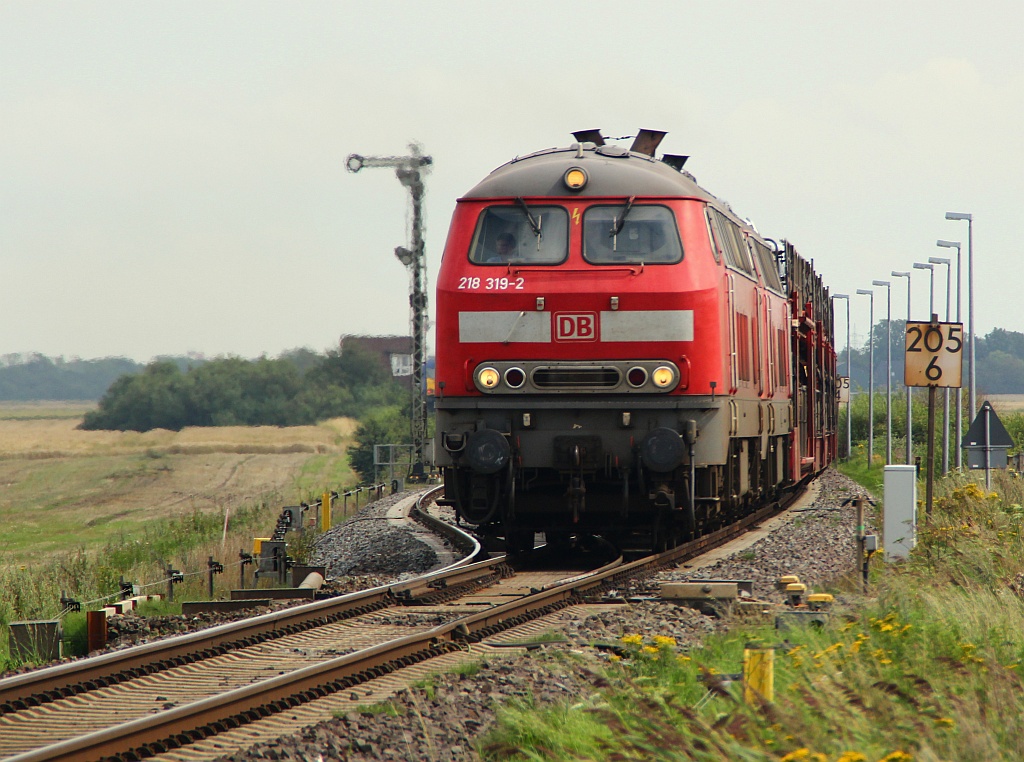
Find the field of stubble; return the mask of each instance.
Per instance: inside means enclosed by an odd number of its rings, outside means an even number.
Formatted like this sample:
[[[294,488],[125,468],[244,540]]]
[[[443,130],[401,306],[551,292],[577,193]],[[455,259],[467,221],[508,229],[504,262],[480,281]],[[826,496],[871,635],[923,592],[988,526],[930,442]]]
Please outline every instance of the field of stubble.
[[[82,431],[76,428],[88,406],[74,403],[0,404],[0,561],[18,562],[77,547],[97,547],[113,536],[140,531],[154,521],[200,510],[223,514],[225,509],[246,507],[256,503],[293,504],[328,489],[355,483],[345,457],[356,423],[348,419],[335,419],[316,426],[189,428],[177,433],[159,429],[147,433]]]

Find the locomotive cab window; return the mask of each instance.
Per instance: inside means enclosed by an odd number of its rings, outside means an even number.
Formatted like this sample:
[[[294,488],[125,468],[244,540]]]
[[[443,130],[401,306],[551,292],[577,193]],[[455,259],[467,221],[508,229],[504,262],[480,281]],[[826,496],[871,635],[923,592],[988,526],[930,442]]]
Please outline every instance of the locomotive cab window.
[[[469,252],[470,262],[485,265],[494,264],[498,265],[519,264],[544,265],[561,263],[566,259],[568,248],[568,216],[565,208],[552,206],[536,206],[523,203],[516,206],[490,206],[480,215]]]
[[[628,201],[621,205],[589,207],[583,215],[583,254],[586,261],[593,264],[641,263],[646,264],[665,264],[676,263],[682,260],[683,252],[674,215],[669,208],[662,206],[634,206]]]

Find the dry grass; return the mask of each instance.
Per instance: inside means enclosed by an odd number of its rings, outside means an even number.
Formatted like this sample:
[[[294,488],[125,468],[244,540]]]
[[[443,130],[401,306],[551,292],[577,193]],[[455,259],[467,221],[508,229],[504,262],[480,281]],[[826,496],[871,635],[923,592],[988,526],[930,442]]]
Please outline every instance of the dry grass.
[[[78,547],[100,547],[112,537],[135,535],[153,525],[155,519],[175,518],[193,511],[217,512],[265,502],[278,505],[293,504],[325,491],[355,484],[345,456],[357,423],[348,419],[334,419],[315,426],[191,428],[178,432],[162,430],[139,432],[78,431],[79,417],[67,417],[67,408],[53,408],[48,404],[35,408],[37,414],[49,409],[52,417],[23,415],[29,407],[22,405],[14,412],[0,405],[0,562],[22,562]]]
[[[330,452],[346,445],[357,424],[350,419],[333,419],[316,426],[282,427],[244,427],[186,428],[179,432],[158,429],[147,432],[89,431],[77,430],[81,417],[4,417],[0,413],[0,459],[93,456],[156,452],[165,454],[225,452],[246,453]]]
[[[1024,394],[990,394],[982,396],[984,400],[988,400],[997,413],[1001,414],[1005,413],[1024,412]]]

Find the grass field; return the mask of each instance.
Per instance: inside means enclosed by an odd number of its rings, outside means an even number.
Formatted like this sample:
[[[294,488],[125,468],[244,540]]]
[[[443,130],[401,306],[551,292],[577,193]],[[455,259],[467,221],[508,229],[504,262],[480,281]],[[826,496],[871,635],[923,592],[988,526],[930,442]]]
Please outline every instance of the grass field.
[[[112,537],[141,533],[156,520],[180,517],[198,511],[224,513],[225,509],[240,508],[262,502],[291,504],[355,482],[344,456],[356,424],[348,419],[335,419],[316,426],[192,428],[177,432],[158,430],[144,433],[77,430],[88,403],[0,404],[0,563],[19,563],[79,547],[99,547]]]

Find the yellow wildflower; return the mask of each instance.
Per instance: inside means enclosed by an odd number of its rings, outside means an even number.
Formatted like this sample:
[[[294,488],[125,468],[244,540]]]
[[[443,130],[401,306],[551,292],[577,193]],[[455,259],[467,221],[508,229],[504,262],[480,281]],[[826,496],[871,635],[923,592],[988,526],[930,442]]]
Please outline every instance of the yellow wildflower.
[[[642,645],[643,641],[642,635],[638,634],[628,634],[621,637],[620,639],[624,644],[629,645]]]
[[[846,751],[838,758],[837,762],[866,762],[866,756],[861,753],[853,751]]]
[[[880,760],[880,762],[912,762],[913,757],[909,754],[900,750],[892,752]]]
[[[642,652],[649,655],[655,655],[659,653],[659,649],[656,647],[647,645],[642,647]]]
[[[657,635],[653,637],[653,642],[660,647],[674,647],[678,644],[675,638],[666,636]]]
[[[681,654],[676,657],[678,662],[683,663],[691,661],[691,657],[687,655],[683,654]]]
[[[950,728],[955,727],[955,721],[951,718],[944,717],[940,718],[935,718],[934,723],[937,727]]]
[[[802,747],[787,754],[781,758],[780,762],[795,762],[798,760],[807,760],[810,756],[810,751],[807,747]]]

